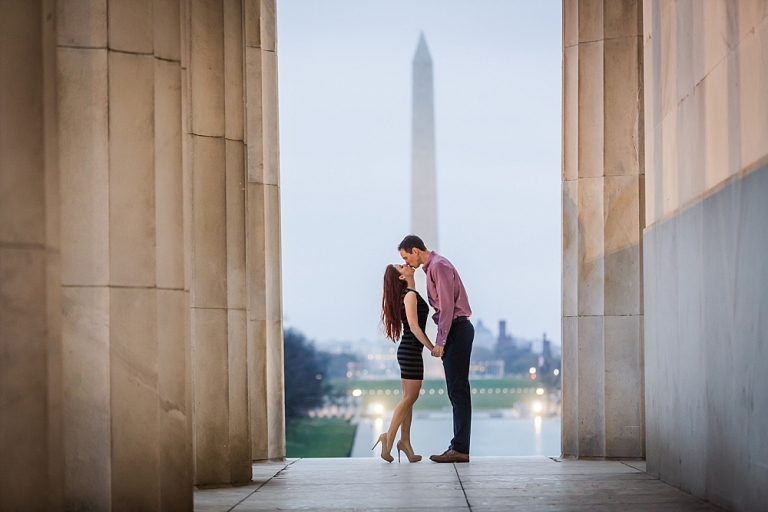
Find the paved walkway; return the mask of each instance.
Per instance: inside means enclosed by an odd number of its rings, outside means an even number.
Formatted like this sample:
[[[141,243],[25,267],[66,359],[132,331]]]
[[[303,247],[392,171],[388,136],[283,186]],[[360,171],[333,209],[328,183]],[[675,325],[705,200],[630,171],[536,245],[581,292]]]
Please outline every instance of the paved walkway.
[[[585,461],[556,461],[546,457],[474,457],[469,464],[436,464],[427,460],[412,464],[406,462],[389,464],[376,458],[298,459],[254,465],[254,482],[245,486],[194,491],[195,511],[210,512],[272,510],[340,510],[476,511],[520,510],[537,511],[716,511],[720,509],[644,474],[645,462]]]

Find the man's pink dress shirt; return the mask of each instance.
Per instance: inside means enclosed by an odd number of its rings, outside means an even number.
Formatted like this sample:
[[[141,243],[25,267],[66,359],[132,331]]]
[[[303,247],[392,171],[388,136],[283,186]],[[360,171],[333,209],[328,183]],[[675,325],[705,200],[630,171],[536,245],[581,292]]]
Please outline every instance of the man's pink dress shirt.
[[[453,321],[457,318],[463,316],[468,317],[472,315],[467,294],[459,275],[454,266],[445,258],[433,251],[422,266],[427,278],[427,291],[429,303],[435,311],[433,318],[437,326],[436,346],[444,346]]]

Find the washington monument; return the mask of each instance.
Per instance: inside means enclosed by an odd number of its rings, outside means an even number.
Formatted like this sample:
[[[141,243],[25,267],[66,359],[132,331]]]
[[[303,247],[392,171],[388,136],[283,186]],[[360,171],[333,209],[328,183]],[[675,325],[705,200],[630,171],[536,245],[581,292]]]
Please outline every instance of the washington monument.
[[[421,237],[428,249],[438,251],[436,164],[432,59],[423,33],[421,33],[412,64],[412,140],[411,233]],[[442,365],[440,359],[427,357],[425,361],[425,375],[438,378],[442,373]],[[415,275],[416,288],[423,297],[427,297],[426,290],[426,274],[419,270]],[[429,320],[427,324],[426,333],[430,339],[435,340],[437,329],[435,324]],[[430,306],[430,316],[435,312]]]
[[[412,106],[412,174],[411,197],[411,232],[421,237],[428,249],[438,251],[437,208],[435,141],[432,60],[423,33],[421,33],[413,61],[412,67],[413,79]]]

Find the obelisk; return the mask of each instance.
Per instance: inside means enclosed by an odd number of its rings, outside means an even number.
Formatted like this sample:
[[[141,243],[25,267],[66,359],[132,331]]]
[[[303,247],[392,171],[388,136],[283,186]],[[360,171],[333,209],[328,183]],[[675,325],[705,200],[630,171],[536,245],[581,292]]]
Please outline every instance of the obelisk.
[[[428,249],[433,251],[438,249],[437,214],[436,169],[433,80],[432,61],[423,32],[419,39],[412,65],[412,140],[411,233],[421,237]],[[439,377],[443,369],[439,359],[426,355],[425,360],[425,375],[429,377]],[[415,274],[416,288],[423,297],[427,299],[426,276],[420,268]],[[431,318],[434,311],[430,307],[430,318],[428,319],[426,333],[430,340],[434,342],[437,329]]]
[[[423,33],[421,33],[413,61],[412,68],[413,91],[412,96],[412,177],[411,200],[411,233],[421,237],[428,249],[437,251],[438,245],[435,140],[432,60]]]

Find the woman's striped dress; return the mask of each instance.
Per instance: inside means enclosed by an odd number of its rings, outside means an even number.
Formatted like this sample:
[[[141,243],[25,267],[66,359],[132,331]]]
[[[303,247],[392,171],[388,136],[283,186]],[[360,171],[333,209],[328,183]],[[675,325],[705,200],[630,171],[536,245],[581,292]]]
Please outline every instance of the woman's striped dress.
[[[412,332],[408,323],[404,303],[403,304],[402,313],[403,329],[403,333],[397,353],[397,357],[401,372],[401,378],[411,380],[423,380],[424,368],[422,353],[424,346],[415,336]],[[417,308],[418,320],[420,328],[425,331],[429,308],[426,302],[416,290],[408,288],[405,293],[415,293],[417,298]]]

